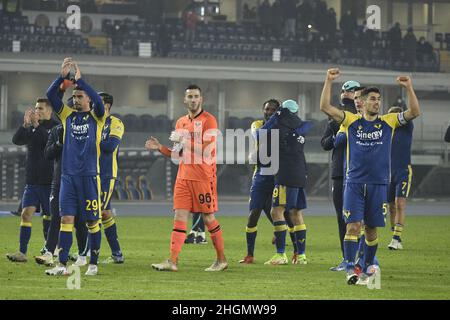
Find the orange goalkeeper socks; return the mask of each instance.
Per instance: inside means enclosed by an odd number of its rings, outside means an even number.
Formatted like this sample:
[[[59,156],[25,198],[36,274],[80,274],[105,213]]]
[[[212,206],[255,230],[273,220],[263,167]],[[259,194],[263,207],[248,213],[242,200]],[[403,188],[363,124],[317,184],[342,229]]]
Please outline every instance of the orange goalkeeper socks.
[[[186,238],[186,235],[187,223],[182,221],[175,220],[174,225],[171,236],[170,255],[170,259],[174,264],[175,262],[176,265],[178,256],[181,251],[183,245]]]
[[[214,220],[211,224],[207,224],[208,231],[210,232],[210,236],[217,253],[217,258],[220,262],[225,260],[224,249],[224,242],[221,229],[218,221]]]

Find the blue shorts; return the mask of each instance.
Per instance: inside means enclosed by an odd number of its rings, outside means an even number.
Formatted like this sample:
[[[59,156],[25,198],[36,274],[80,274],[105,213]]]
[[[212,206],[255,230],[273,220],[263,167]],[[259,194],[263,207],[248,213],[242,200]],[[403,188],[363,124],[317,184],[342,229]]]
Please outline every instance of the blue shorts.
[[[51,185],[28,185],[28,183],[25,187],[22,199],[22,208],[24,208],[32,206],[36,208],[36,212],[41,211],[42,215],[51,216],[50,209],[50,201]]]
[[[307,208],[306,197],[305,193],[304,188],[298,188],[288,187],[281,185],[276,184],[273,190],[272,201],[272,207],[278,207],[280,206],[285,207],[285,210],[296,209],[301,210]]]
[[[101,181],[102,207],[102,211],[108,210],[107,211],[111,210],[111,205],[110,203],[111,197],[113,193],[116,180],[115,178],[105,177],[101,177]]]
[[[343,215],[346,223],[352,223],[364,221],[364,224],[370,227],[385,227],[385,219],[387,212],[387,185],[366,184],[354,183],[346,183],[344,190]]]
[[[391,178],[391,182],[389,187],[388,202],[394,202],[396,198],[407,198],[409,195],[412,179],[412,174],[413,176],[411,165],[406,168],[392,173]]]
[[[250,190],[249,210],[252,210],[256,209],[263,210],[261,209],[268,210],[270,213],[272,195],[274,186],[274,176],[268,175],[261,175],[257,170],[252,179],[252,184]]]
[[[60,216],[75,216],[79,214],[85,221],[93,221],[101,219],[100,211],[101,213],[100,184],[100,180],[99,176],[94,176],[82,177],[78,176],[62,175],[61,180],[60,194],[59,198],[60,202]]]

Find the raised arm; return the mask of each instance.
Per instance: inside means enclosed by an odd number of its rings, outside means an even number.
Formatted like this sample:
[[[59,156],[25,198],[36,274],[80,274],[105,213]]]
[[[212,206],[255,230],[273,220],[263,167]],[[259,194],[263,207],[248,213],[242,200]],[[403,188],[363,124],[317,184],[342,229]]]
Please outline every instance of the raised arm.
[[[406,89],[408,100],[408,109],[403,113],[404,115],[405,120],[408,121],[412,120],[420,115],[420,108],[418,100],[414,90],[412,84],[411,78],[407,76],[399,76],[397,79],[398,84]]]
[[[327,69],[327,76],[325,80],[320,100],[320,110],[329,116],[337,122],[340,123],[342,122],[345,116],[344,112],[331,104],[331,90],[333,81],[340,76],[340,70],[337,68]]]
[[[56,80],[52,83],[48,89],[46,94],[53,108],[56,113],[60,113],[63,108],[62,95],[61,97],[60,87],[66,77],[70,71],[72,64],[72,58],[65,58],[61,66],[61,70],[60,74]]]
[[[93,104],[94,112],[97,117],[101,118],[104,116],[105,112],[104,106],[101,98],[95,90],[82,79],[81,74],[80,68],[78,66],[76,62],[73,62],[73,66],[75,67],[75,80],[77,85],[90,97],[91,101]]]

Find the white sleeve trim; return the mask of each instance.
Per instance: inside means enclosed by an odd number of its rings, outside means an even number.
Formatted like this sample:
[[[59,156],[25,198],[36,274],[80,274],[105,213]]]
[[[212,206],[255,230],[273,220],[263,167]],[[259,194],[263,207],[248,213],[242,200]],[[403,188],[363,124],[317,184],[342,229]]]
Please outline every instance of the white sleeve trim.
[[[398,114],[398,120],[401,125],[405,125],[409,122],[405,119],[405,112],[402,112]]]

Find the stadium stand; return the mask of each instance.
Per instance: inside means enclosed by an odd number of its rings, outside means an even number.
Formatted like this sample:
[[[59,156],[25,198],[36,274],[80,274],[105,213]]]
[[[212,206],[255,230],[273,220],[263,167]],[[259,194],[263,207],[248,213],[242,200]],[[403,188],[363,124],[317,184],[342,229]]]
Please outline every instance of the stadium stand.
[[[35,52],[86,54],[110,54],[114,56],[139,56],[139,42],[150,42],[152,46],[152,57],[165,56],[184,59],[210,59],[252,61],[272,61],[273,49],[281,49],[281,62],[337,63],[343,65],[349,65],[384,69],[405,70],[414,70],[424,72],[439,72],[439,56],[428,42],[422,44],[414,37],[395,39],[391,36],[391,31],[383,32],[369,30],[362,24],[352,33],[351,39],[347,40],[345,30],[325,31],[318,24],[316,29],[297,29],[296,35],[290,34],[286,37],[275,36],[273,32],[267,33],[264,26],[257,21],[245,21],[241,23],[223,21],[199,22],[196,28],[195,41],[186,42],[182,18],[168,18],[161,22],[157,22],[146,19],[134,20],[128,19],[103,19],[99,32],[112,41],[112,51],[90,46],[88,36],[83,36],[65,28],[63,20],[58,27],[47,26],[43,27],[29,22],[28,17],[19,13],[12,15],[0,12],[0,51],[12,51],[12,41],[21,41],[20,51]],[[450,33],[437,33],[435,39],[441,50],[450,50]],[[411,40],[419,46],[412,53],[409,46]],[[414,54],[418,56],[411,61],[409,57]],[[387,50],[396,44],[396,50]],[[425,47],[426,53],[422,52]]]

